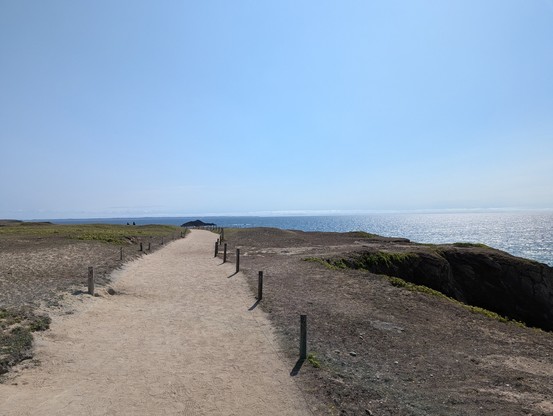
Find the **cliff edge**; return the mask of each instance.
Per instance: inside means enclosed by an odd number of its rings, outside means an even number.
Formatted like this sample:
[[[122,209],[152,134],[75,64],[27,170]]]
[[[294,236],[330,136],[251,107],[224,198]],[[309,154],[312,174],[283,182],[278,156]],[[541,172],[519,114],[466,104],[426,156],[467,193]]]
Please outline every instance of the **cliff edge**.
[[[448,245],[424,245],[412,243],[392,244],[384,245],[380,244],[368,244],[364,250],[355,252],[339,259],[328,259],[335,266],[367,270],[374,273],[398,277],[413,283],[430,287],[462,302],[487,309],[512,319],[524,322],[528,325],[548,330],[553,330],[553,268],[545,264],[513,256],[505,252],[479,244],[459,243]]]

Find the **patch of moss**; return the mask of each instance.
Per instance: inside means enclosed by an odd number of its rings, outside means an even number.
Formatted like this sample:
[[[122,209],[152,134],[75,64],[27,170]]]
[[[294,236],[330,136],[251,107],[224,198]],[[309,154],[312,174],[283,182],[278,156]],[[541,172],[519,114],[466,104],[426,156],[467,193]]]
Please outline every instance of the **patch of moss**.
[[[349,267],[348,266],[343,259],[334,260],[332,259],[326,259],[315,257],[309,257],[302,260],[310,262],[318,263],[331,270],[341,270],[346,269]]]
[[[31,332],[42,331],[49,329],[51,321],[51,318],[48,316],[42,315],[40,316],[33,316],[32,320],[30,322],[28,327]]]
[[[22,315],[8,310],[6,309],[0,309],[0,329],[4,329],[13,325],[16,324],[20,323],[23,318]]]
[[[315,368],[320,368],[321,366],[321,364],[314,353],[309,353],[307,357],[307,361]]]
[[[354,269],[361,270],[368,270],[368,271],[391,267],[417,258],[417,255],[413,253],[399,253],[377,252],[375,253],[364,253],[355,257],[344,259],[328,259],[313,257],[304,258],[303,260],[318,263],[332,270]]]
[[[396,264],[400,264],[408,261],[417,258],[417,255],[413,253],[401,253],[379,252],[373,253],[365,253],[360,257],[358,261],[362,263],[366,268],[386,267],[388,268]]]
[[[31,357],[31,351],[33,340],[32,332],[37,331],[42,331],[48,329],[51,321],[49,317],[36,315],[28,311],[16,311],[4,309],[0,309],[0,374],[6,373],[10,367],[26,359]]]

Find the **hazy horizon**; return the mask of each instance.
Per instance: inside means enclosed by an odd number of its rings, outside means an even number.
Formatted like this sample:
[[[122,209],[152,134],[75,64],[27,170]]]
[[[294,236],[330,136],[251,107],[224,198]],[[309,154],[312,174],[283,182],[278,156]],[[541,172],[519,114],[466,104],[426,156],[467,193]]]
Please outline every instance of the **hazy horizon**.
[[[553,213],[553,208],[528,209],[527,208],[497,208],[437,209],[399,210],[302,210],[276,211],[240,212],[226,212],[216,213],[212,212],[202,213],[181,213],[150,215],[105,216],[82,216],[46,217],[42,216],[23,218],[25,217],[0,217],[0,219],[5,220],[37,221],[48,220],[70,220],[68,221],[89,220],[144,219],[161,218],[165,219],[176,218],[209,218],[254,217],[270,217],[335,216],[360,216],[400,214],[449,214],[510,213]]]
[[[87,2],[26,0],[0,3],[0,148],[3,158],[0,168],[0,218],[28,219],[141,217],[263,212],[371,212],[484,209],[553,209],[553,1],[545,0],[515,1],[349,1],[185,2],[179,1]]]

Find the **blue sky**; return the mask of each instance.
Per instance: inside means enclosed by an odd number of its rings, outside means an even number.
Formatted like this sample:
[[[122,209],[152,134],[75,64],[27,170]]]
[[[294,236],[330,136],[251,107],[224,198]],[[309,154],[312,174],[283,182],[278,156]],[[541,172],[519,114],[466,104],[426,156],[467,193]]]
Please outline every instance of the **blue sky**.
[[[553,6],[552,0],[443,1],[129,1],[56,1],[0,0],[0,196],[0,218],[33,218],[141,216],[323,210],[354,211],[495,208],[553,208]]]

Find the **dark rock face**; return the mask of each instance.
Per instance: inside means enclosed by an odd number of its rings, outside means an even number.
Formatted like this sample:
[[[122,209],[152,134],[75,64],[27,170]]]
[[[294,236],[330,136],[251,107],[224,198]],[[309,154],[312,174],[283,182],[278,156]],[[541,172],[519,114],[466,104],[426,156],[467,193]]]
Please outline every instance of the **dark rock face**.
[[[450,265],[450,274],[455,286],[463,297],[458,299],[470,304],[481,306],[513,319],[520,320],[530,325],[539,327],[549,330],[553,330],[553,268],[541,263],[514,257],[502,252],[490,249],[484,250],[469,250],[449,249],[443,251],[442,255]]]
[[[200,220],[196,220],[194,221],[190,221],[185,223],[180,226],[183,227],[199,227],[210,226],[214,226],[217,224],[211,223],[204,223],[204,222]]]
[[[549,330],[553,330],[553,268],[541,263],[513,256],[501,251],[485,247],[457,247],[450,245],[443,245],[430,248],[422,246],[414,245],[406,251],[396,252],[368,251],[356,253],[344,261],[349,267],[363,268],[375,273],[399,277],[410,282],[430,287],[458,300],[468,304],[485,308],[512,319],[523,321],[527,324]]]

